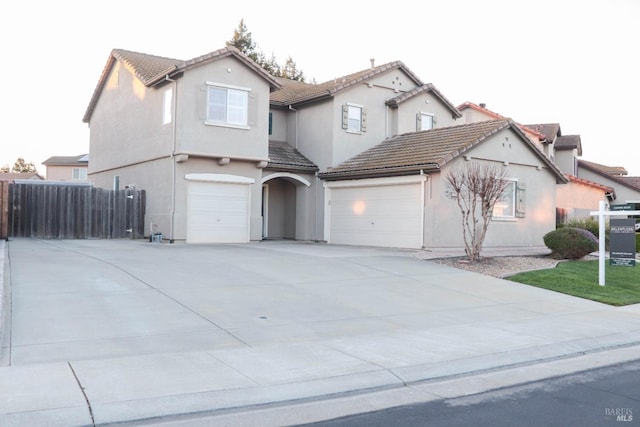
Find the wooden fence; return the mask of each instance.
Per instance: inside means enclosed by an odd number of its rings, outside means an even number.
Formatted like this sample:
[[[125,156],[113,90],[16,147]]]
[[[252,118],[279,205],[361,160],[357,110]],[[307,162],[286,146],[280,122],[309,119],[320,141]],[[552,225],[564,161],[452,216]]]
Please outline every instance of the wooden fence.
[[[110,190],[81,185],[33,184],[19,183],[3,184],[0,205],[0,232],[5,232],[0,237],[6,239],[10,237],[25,237],[51,239],[124,238],[144,238],[144,220],[146,196],[144,190]]]

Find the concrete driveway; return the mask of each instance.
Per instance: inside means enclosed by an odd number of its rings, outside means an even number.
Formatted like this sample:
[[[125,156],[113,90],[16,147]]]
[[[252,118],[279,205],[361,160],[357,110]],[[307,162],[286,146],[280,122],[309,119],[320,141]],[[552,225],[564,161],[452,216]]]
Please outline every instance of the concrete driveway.
[[[436,379],[640,344],[640,306],[617,308],[428,262],[424,252],[336,246],[298,242],[263,242],[234,245],[203,245],[163,244],[125,240],[71,240],[67,241],[16,239],[5,244],[5,288],[9,282],[10,295],[5,298],[1,361],[0,401],[13,402],[0,406],[0,422],[31,422],[36,415],[51,425],[85,424],[150,419],[394,387]],[[54,389],[55,399],[41,397]]]

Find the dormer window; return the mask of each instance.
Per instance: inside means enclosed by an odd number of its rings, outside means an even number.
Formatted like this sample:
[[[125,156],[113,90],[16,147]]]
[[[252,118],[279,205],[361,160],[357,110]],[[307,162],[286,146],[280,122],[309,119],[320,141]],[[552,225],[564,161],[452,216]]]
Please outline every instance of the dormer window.
[[[428,130],[433,129],[434,125],[434,118],[433,114],[425,113],[418,113],[416,117],[416,130],[419,131]]]
[[[207,82],[207,115],[206,124],[224,125],[246,127],[248,122],[248,97],[249,89],[215,84]]]

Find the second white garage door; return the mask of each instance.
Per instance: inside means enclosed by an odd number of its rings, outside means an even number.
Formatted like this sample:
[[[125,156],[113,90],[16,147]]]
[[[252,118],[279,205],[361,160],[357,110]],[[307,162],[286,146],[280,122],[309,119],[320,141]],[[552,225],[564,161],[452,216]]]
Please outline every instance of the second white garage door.
[[[250,190],[253,179],[239,176],[215,174],[190,174],[186,176],[188,181],[187,220],[187,243],[235,243],[248,242],[250,237],[249,230],[250,216]]]
[[[394,178],[330,182],[325,184],[327,201],[325,216],[325,238],[329,243],[355,245],[406,248],[421,248],[423,244],[423,233],[424,177],[409,177],[405,178]]]

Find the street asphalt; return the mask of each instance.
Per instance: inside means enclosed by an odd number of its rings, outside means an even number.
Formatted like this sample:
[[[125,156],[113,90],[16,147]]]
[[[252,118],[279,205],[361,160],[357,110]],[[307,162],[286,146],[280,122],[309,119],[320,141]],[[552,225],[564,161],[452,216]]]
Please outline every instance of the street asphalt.
[[[428,259],[454,253],[338,246],[307,242],[269,241],[230,245],[197,245],[154,243],[143,240],[53,240],[13,239],[0,245],[0,426],[77,426],[119,424],[187,425],[257,425],[291,425],[322,420],[363,408],[464,395],[568,372],[630,360],[640,357],[640,304],[619,308],[441,265]],[[510,254],[533,254],[538,248]]]

